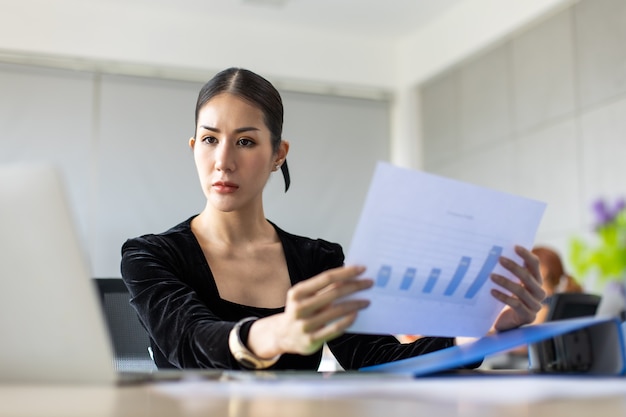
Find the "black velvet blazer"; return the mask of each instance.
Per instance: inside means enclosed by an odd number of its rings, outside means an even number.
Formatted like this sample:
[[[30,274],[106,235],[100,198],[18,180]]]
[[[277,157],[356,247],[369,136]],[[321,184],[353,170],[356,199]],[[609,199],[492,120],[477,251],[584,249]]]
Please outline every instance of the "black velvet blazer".
[[[131,294],[131,302],[150,336],[155,362],[159,368],[201,368],[242,369],[231,354],[228,345],[228,334],[237,321],[249,316],[264,317],[282,312],[284,308],[268,309],[239,305],[220,298],[212,273],[200,246],[189,226],[193,217],[161,234],[153,234],[127,240],[122,247],[121,274]],[[345,334],[327,343],[342,367],[348,370],[414,356],[452,346],[454,342],[452,338],[429,337],[422,338],[411,344],[400,344],[395,337],[355,334]],[[343,264],[344,255],[340,245],[319,239],[315,240],[290,234],[274,226],[282,244],[292,285]],[[311,355],[286,354],[270,369],[316,370],[320,364],[322,349]]]

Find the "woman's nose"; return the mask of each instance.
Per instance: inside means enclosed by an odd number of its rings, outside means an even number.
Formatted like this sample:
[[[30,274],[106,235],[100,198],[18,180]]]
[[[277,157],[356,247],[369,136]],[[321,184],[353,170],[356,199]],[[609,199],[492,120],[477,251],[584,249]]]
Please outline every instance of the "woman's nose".
[[[227,144],[229,143],[222,142],[217,148],[215,156],[215,165],[216,169],[223,171],[230,171],[234,170],[235,166],[234,156],[234,150]]]

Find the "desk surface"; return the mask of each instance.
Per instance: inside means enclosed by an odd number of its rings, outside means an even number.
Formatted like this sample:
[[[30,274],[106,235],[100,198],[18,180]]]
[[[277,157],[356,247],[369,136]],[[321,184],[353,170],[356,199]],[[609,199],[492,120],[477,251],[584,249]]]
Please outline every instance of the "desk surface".
[[[58,416],[69,417],[109,416],[158,417],[192,416],[265,417],[288,417],[405,416],[427,415],[440,416],[494,416],[573,417],[595,415],[626,415],[626,379],[605,380],[588,378],[581,379],[505,377],[445,377],[414,380],[397,380],[369,378],[363,381],[353,379],[337,380],[288,380],[284,381],[252,380],[226,380],[165,382],[125,386],[86,386],[0,385],[0,417]],[[570,388],[570,393],[589,392],[583,395],[568,395]],[[550,394],[544,395],[551,387],[556,389]],[[514,390],[527,392],[514,394]]]

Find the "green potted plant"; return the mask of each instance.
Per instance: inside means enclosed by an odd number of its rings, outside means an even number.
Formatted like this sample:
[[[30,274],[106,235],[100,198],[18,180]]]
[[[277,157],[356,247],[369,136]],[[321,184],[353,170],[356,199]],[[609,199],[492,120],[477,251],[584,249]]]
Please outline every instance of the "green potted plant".
[[[582,278],[593,274],[600,289],[604,290],[608,283],[619,283],[623,290],[626,280],[626,200],[620,199],[611,206],[603,199],[598,199],[593,205],[595,220],[594,228],[595,238],[592,243],[577,236],[570,241],[570,262],[577,277]]]

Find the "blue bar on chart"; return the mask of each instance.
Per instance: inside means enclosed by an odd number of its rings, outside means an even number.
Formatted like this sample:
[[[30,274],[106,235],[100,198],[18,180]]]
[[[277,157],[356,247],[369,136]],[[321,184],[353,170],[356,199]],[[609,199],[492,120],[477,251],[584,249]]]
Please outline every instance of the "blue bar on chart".
[[[488,279],[490,274],[497,264],[503,249],[502,247],[494,245],[491,249],[484,263],[475,279],[465,294],[465,298],[469,299],[473,298]]]
[[[400,286],[400,290],[408,290],[412,284],[413,281],[416,274],[416,269],[414,268],[407,268],[407,269],[404,275]]]
[[[426,283],[423,288],[422,292],[428,294],[432,292],[439,276],[441,272],[441,269],[437,268],[433,268],[431,271]]]
[[[384,288],[388,283],[390,279],[391,273],[391,266],[387,265],[381,265],[376,278],[376,286]]]
[[[445,296],[449,296],[453,295],[456,290],[461,282],[467,271],[471,262],[471,258],[465,256],[461,259],[452,279],[445,290],[444,293]]]

